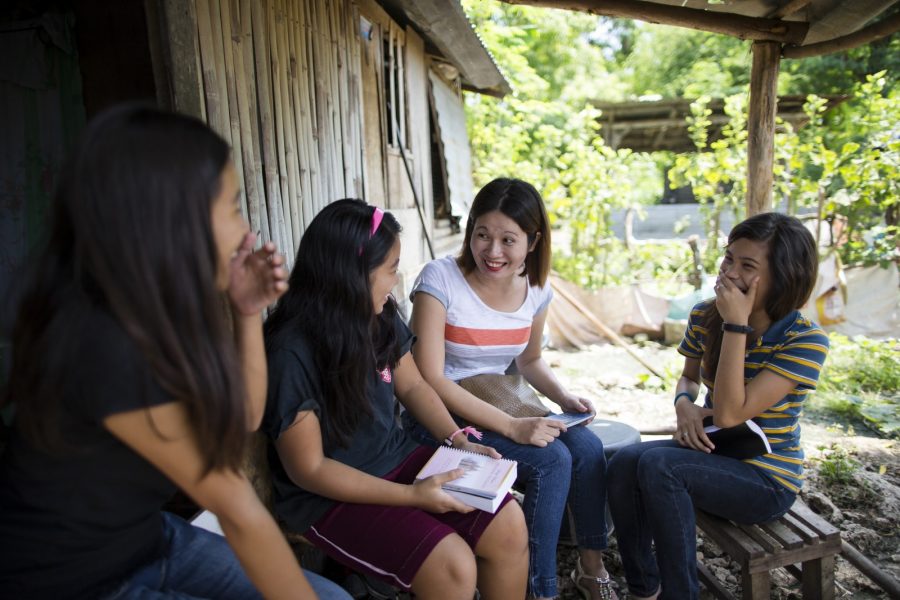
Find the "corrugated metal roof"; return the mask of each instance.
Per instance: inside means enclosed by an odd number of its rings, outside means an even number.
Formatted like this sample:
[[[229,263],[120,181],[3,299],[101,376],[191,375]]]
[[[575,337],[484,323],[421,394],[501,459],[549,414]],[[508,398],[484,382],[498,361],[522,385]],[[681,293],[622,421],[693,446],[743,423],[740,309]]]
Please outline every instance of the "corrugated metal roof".
[[[511,88],[470,22],[458,0],[384,0],[383,5],[387,8],[402,12],[418,32],[422,35],[432,48],[437,50],[445,59],[460,70],[463,87],[475,91],[497,96],[501,96],[511,91]]]

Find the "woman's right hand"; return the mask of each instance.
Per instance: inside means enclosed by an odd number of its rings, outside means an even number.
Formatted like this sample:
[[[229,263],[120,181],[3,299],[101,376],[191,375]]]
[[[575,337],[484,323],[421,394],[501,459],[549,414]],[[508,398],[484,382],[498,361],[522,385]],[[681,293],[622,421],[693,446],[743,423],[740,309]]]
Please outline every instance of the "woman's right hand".
[[[566,426],[562,422],[541,417],[527,417],[525,418],[512,418],[512,422],[510,428],[510,433],[507,437],[520,444],[524,444],[533,445],[539,447],[545,447],[556,439],[559,435],[567,430]]]
[[[677,420],[676,431],[672,438],[682,446],[691,448],[709,453],[715,448],[704,431],[703,420],[706,416],[710,416],[714,413],[712,409],[703,407],[685,399],[678,402],[675,407]]]
[[[462,477],[465,472],[461,469],[455,469],[444,473],[440,473],[415,482],[412,486],[415,506],[430,513],[442,513],[451,512],[468,513],[475,509],[461,502],[443,490],[441,486],[445,483]]]

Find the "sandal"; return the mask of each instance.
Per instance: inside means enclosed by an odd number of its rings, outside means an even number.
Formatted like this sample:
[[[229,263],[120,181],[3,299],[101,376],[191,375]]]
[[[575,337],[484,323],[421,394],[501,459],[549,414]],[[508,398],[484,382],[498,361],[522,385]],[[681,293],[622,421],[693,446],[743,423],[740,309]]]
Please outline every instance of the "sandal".
[[[592,600],[593,597],[592,590],[599,592],[601,600],[619,600],[611,585],[611,579],[608,573],[603,577],[598,577],[586,574],[582,567],[580,557],[578,557],[576,563],[576,567],[571,573],[570,577],[578,591],[583,595],[586,600]]]

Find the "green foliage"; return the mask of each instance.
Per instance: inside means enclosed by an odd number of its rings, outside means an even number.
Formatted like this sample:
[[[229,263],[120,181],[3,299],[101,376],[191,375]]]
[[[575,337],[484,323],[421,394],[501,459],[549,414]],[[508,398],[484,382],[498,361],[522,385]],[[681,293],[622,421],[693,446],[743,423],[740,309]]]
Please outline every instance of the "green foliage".
[[[667,98],[697,98],[701,96],[724,97],[742,92],[749,83],[751,57],[750,42],[728,36],[662,25],[639,23],[627,35],[628,43],[617,57],[623,80],[628,84],[630,97],[656,96]],[[888,89],[896,85],[896,74],[900,72],[900,36],[893,35],[844,52],[795,60],[783,60],[780,67],[778,84],[779,94],[806,95],[836,95],[845,94],[864,81],[867,75],[880,71],[894,74],[888,82]],[[900,6],[894,6],[879,17],[888,18],[900,12]]]
[[[867,77],[866,82],[858,86],[854,100],[846,105],[838,114],[834,128],[837,132],[825,138],[825,144],[835,153],[833,170],[825,188],[826,202],[825,213],[846,223],[840,250],[845,264],[861,263],[866,264],[883,263],[900,258],[897,247],[900,242],[900,209],[900,96],[899,92],[887,93],[885,73],[881,72]]]
[[[879,506],[882,500],[877,490],[867,479],[858,475],[864,467],[848,450],[834,443],[829,446],[818,447],[822,453],[820,457],[813,460],[818,466],[817,473],[830,498],[841,508],[854,508],[859,509],[865,507],[873,508]]]
[[[476,186],[499,176],[516,176],[532,183],[543,193],[553,226],[570,244],[555,247],[554,266],[566,277],[587,287],[632,282],[647,278],[674,282],[690,271],[691,260],[686,247],[661,252],[627,249],[611,235],[611,213],[653,202],[659,197],[662,167],[675,163],[668,176],[674,185],[691,184],[702,205],[708,242],[701,245],[703,267],[713,272],[720,254],[719,219],[730,211],[737,221],[744,217],[747,152],[746,101],[751,59],[749,43],[732,37],[623,20],[605,19],[577,12],[511,5],[490,0],[463,0],[464,8],[514,91],[502,99],[465,94]],[[865,79],[863,74],[876,67],[900,66],[899,42],[892,37],[863,48],[819,60],[783,61],[779,82],[780,92],[814,91],[821,93],[845,92],[858,83],[855,98],[825,116],[825,100],[810,95],[806,108],[810,124],[796,131],[782,122],[776,135],[775,197],[788,213],[820,210],[824,218],[845,224],[839,250],[844,264],[884,264],[897,259],[900,177],[897,171],[900,112],[897,95],[891,91],[899,68]],[[699,152],[671,158],[613,150],[602,142],[594,100],[621,100],[652,96],[697,98],[690,119],[690,131]],[[727,97],[725,111],[729,119],[720,141],[709,140],[710,112],[707,106],[711,97]]]
[[[853,419],[859,419],[878,432],[891,436],[900,434],[900,362],[896,359],[900,353],[900,342],[893,340],[880,341],[859,337],[851,339],[835,332],[828,336],[832,345],[813,402],[836,414]]]
[[[889,88],[896,84],[896,74],[900,73],[900,36],[892,35],[844,52],[795,60],[782,61],[779,78],[781,93],[809,95],[844,94],[866,79],[867,75],[883,70],[894,75],[893,80],[888,83]],[[900,6],[895,5],[880,15],[879,20],[898,14]]]
[[[610,237],[610,215],[613,210],[654,200],[659,187],[658,167],[651,158],[625,150],[615,151],[605,145],[599,131],[600,112],[588,101],[597,97],[609,98],[619,83],[605,71],[604,47],[595,41],[598,19],[580,14],[474,1],[464,5],[486,45],[513,87],[513,93],[502,99],[472,94],[466,96],[468,127],[473,152],[475,180],[479,186],[498,176],[514,176],[530,182],[544,195],[553,225],[569,227],[571,254],[585,263],[571,269],[592,271],[604,260],[605,246]]]
[[[860,467],[860,463],[852,458],[846,450],[834,444],[828,448],[822,448],[823,452],[823,456],[819,462],[819,474],[827,485],[834,487],[837,486],[846,486],[855,482],[855,473]]]
[[[736,221],[743,220],[746,191],[747,159],[746,96],[741,93],[726,98],[724,111],[730,120],[722,127],[722,139],[709,142],[709,132],[711,111],[708,107],[710,97],[702,96],[691,104],[691,115],[688,119],[688,129],[698,152],[676,156],[673,167],[669,171],[670,182],[676,187],[691,185],[695,196],[701,204],[701,212],[704,217],[707,243],[703,258],[703,265],[708,272],[714,272],[721,252],[719,244],[720,217],[727,210],[734,215]]]
[[[625,81],[630,84],[632,97],[657,96],[663,98],[696,98],[703,95],[722,97],[737,93],[749,82],[750,62],[749,43],[736,38],[670,26],[640,24],[638,27],[633,51],[622,63]]]
[[[789,214],[817,209],[825,220],[837,222],[840,235],[836,246],[844,264],[886,264],[899,258],[900,222],[900,94],[887,92],[884,73],[867,77],[833,122],[825,122],[826,101],[811,95],[804,107],[809,123],[797,132],[781,121],[775,140],[774,194]],[[726,99],[725,111],[729,118],[721,139],[710,142],[708,133],[710,112],[707,97],[698,98],[693,104],[688,127],[698,152],[677,156],[668,176],[674,186],[691,185],[707,220],[707,240],[718,239],[718,220],[723,211],[731,210],[739,221],[743,216],[747,168],[746,95],[739,94]],[[719,251],[715,244],[708,244],[703,263],[708,270],[713,270]]]

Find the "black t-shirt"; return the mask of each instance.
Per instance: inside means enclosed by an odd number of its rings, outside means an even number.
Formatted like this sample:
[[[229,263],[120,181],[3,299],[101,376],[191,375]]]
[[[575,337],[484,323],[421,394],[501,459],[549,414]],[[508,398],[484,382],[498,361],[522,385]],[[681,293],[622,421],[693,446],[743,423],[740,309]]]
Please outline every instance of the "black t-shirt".
[[[173,401],[158,384],[136,346],[114,318],[102,309],[93,307],[67,325],[80,341],[66,373],[60,415],[60,426],[66,446],[52,455],[35,448],[15,430],[0,461],[0,596],[14,598],[90,598],[129,575],[135,569],[160,555],[163,541],[160,509],[176,489],[159,471],[113,436],[101,423],[106,416]]]
[[[327,417],[320,376],[311,347],[300,333],[282,336],[276,347],[270,349],[268,356],[269,379],[268,398],[262,429],[273,442],[293,424],[298,412],[312,410],[322,424]],[[373,412],[372,417],[362,419],[345,449],[323,442],[323,452],[325,456],[374,476],[384,476],[418,446],[400,427],[395,417],[396,402],[391,370],[373,373],[373,383],[369,397]],[[294,484],[286,473],[272,444],[269,445],[269,461],[273,478],[273,496],[275,512],[291,531],[304,532],[333,505],[333,501],[308,491]],[[410,350],[415,337],[398,316],[395,322],[402,357]]]

